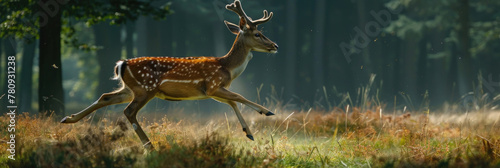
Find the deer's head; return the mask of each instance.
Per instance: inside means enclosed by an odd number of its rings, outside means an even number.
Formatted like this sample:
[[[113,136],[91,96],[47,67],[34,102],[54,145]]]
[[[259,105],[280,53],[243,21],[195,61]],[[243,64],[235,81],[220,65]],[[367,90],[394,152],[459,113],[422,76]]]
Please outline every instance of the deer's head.
[[[273,14],[272,12],[269,13],[265,10],[263,11],[264,15],[261,19],[256,20],[252,20],[251,18],[247,16],[242,8],[241,4],[239,0],[235,0],[235,2],[230,4],[226,5],[226,9],[230,10],[236,13],[240,16],[240,20],[239,25],[226,21],[224,21],[229,30],[234,34],[237,35],[237,40],[240,40],[254,51],[272,53],[276,53],[278,49],[278,45],[272,41],[262,34],[262,32],[257,29],[257,26],[268,21],[272,18]]]

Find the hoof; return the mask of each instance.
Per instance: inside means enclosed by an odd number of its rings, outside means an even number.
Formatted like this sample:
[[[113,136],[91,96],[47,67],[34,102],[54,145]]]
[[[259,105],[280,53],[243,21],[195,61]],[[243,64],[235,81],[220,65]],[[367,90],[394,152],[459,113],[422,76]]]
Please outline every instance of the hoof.
[[[268,112],[264,115],[269,116],[275,115],[275,114],[269,111],[270,112]]]
[[[73,121],[75,120],[71,118],[73,117],[67,116],[63,118],[60,122],[61,123],[74,123],[77,121]]]
[[[150,141],[146,143],[142,146],[149,152],[152,151],[156,150],[155,149],[151,142]]]
[[[67,116],[65,117],[59,122],[63,123],[67,123],[66,120],[70,117]]]
[[[254,141],[254,139],[252,135],[246,135],[250,140]]]

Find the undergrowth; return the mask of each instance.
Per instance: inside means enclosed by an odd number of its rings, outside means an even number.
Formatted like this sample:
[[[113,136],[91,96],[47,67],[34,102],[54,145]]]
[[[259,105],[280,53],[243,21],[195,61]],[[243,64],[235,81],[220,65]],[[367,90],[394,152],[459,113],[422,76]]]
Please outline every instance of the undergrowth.
[[[83,121],[72,125],[60,124],[52,117],[34,117],[24,114],[17,117],[16,138],[16,160],[9,160],[6,153],[2,153],[0,160],[0,167],[296,167],[464,167],[500,167],[500,131],[497,121],[500,116],[498,112],[462,114],[451,121],[445,120],[444,114],[438,115],[425,114],[413,116],[409,113],[396,115],[386,115],[379,113],[380,109],[373,108],[360,113],[360,108],[353,108],[348,111],[337,108],[329,112],[319,112],[311,110],[298,112],[282,112],[273,117],[256,116],[252,113],[245,113],[249,120],[256,140],[251,142],[244,135],[237,120],[217,117],[194,123],[184,120],[176,122],[169,121],[167,117],[149,122],[143,119],[142,123],[157,150],[148,152],[143,149],[139,140],[124,118],[113,121],[102,120],[97,122]],[[7,131],[1,129],[2,141],[0,151],[6,151]],[[0,125],[7,125],[8,119],[5,115],[0,120]]]

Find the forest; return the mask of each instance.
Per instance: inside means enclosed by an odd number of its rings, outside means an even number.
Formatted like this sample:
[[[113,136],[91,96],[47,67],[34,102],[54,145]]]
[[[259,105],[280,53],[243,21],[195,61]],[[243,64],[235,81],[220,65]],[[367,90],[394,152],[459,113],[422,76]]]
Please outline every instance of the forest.
[[[262,87],[262,94],[269,94],[274,87],[280,99],[290,103],[290,108],[298,108],[339,106],[346,99],[345,94],[349,94],[354,103],[360,87],[368,84],[371,74],[376,75],[372,92],[376,93],[381,101],[389,107],[408,106],[414,110],[443,108],[443,104],[476,104],[485,93],[492,99],[497,94],[500,86],[500,76],[495,64],[499,59],[497,47],[500,37],[498,2],[490,1],[447,0],[438,2],[422,1],[383,0],[379,1],[311,1],[291,0],[286,2],[276,1],[251,1],[247,3],[249,16],[260,16],[263,8],[275,13],[274,19],[261,28],[267,36],[282,47],[276,55],[256,53],[248,68],[232,87],[255,100],[257,88]],[[59,14],[47,20],[47,33],[40,24],[43,20],[31,16],[41,7],[33,1],[4,1],[2,5],[2,39],[2,60],[7,60],[7,56],[15,55],[17,59],[18,100],[23,111],[55,111],[62,114],[66,110],[75,110],[68,104],[87,104],[95,100],[102,93],[111,91],[118,86],[117,82],[109,81],[113,74],[113,66],[117,60],[145,56],[221,56],[228,52],[235,37],[225,27],[223,20],[236,22],[238,18],[224,8],[226,1],[175,1],[154,1],[148,6],[141,6],[132,1],[120,6],[120,1],[73,2],[63,3],[47,2],[48,7],[58,6],[47,11]],[[1,85],[5,92],[7,88],[6,71],[6,61],[2,61]],[[47,45],[43,40],[60,42],[60,46]],[[201,102],[206,106],[210,106],[211,102]],[[60,36],[48,35],[57,32]],[[49,37],[43,37],[45,32]]]
[[[360,121],[349,115],[349,125],[347,118],[349,108],[369,116],[380,113],[380,117],[372,122],[385,122],[382,116],[393,112],[392,121],[409,113],[413,116],[422,115],[429,117],[429,113],[439,115],[448,114],[459,115],[480,111],[494,111],[498,104],[500,89],[500,48],[500,1],[488,0],[329,0],[289,0],[283,1],[241,0],[248,17],[261,18],[263,9],[274,13],[272,19],[258,28],[280,47],[275,54],[254,52],[254,56],[241,76],[233,81],[230,89],[257,103],[272,106],[272,110],[284,111],[274,124],[287,121],[296,111],[305,119],[313,109],[314,116],[340,117],[325,125],[336,125],[345,117],[345,127],[335,129],[334,138],[340,130],[346,137],[351,130],[361,129],[356,124]],[[1,0],[0,14],[0,111],[8,111],[9,79],[9,63],[15,55],[15,99],[19,115],[26,112],[25,120],[35,117],[37,123],[47,120],[35,116],[49,116],[58,121],[64,116],[78,112],[94,102],[103,94],[119,88],[119,82],[112,80],[115,65],[118,60],[147,56],[191,57],[204,56],[220,57],[228,53],[236,36],[227,29],[224,21],[238,23],[238,16],[224,7],[234,0],[91,0],[85,1],[63,0]],[[189,116],[217,116],[227,111],[229,118],[235,118],[227,105],[211,100],[179,101],[167,101],[154,99],[141,110],[141,116],[173,116],[178,120],[183,120],[179,113]],[[479,140],[487,144],[492,143],[492,161],[498,162],[500,147],[499,137],[490,132],[493,139]],[[97,115],[121,115],[125,105],[109,106]],[[307,137],[313,134],[299,124],[295,129]],[[366,122],[363,127],[373,124],[375,132],[382,131],[386,126]],[[324,127],[318,128],[318,134],[331,136],[332,132]],[[220,135],[201,137],[211,142],[218,142]],[[323,149],[316,148],[317,160],[328,155],[321,155]],[[356,160],[372,154],[356,155],[352,164],[363,161]],[[289,164],[281,162],[271,167],[291,166],[303,163]],[[253,167],[257,165],[267,165],[266,161],[258,161]],[[340,109],[345,116],[332,114]],[[167,140],[168,145],[171,150],[173,141]],[[270,150],[266,150],[259,151],[270,155]],[[177,139],[191,137],[185,134]],[[322,165],[333,166],[320,160]],[[494,128],[499,117],[495,116]],[[77,128],[63,129],[69,132]],[[273,152],[279,148],[272,145]],[[263,123],[274,123],[266,119]],[[288,158],[286,154],[277,157]],[[92,167],[97,164],[90,160]],[[257,128],[267,128],[261,124]],[[432,121],[431,117],[424,122]]]

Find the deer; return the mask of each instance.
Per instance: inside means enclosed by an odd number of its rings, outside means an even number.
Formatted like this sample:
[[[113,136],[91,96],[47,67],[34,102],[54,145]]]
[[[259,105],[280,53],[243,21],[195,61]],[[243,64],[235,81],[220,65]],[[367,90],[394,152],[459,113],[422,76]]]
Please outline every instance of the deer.
[[[136,117],[139,110],[154,97],[170,101],[212,99],[229,105],[235,113],[247,138],[253,141],[254,137],[237,106],[237,102],[245,105],[262,115],[271,116],[275,113],[258,104],[248,100],[239,94],[229,90],[232,81],[242,74],[253,56],[252,51],[268,53],[277,53],[278,45],[265,36],[257,29],[258,25],[268,22],[273,17],[273,12],[263,11],[264,16],[254,21],[246,15],[239,0],[235,0],[234,2],[225,6],[227,10],[235,12],[239,17],[239,25],[227,21],[223,21],[230,32],[236,35],[231,49],[226,55],[219,57],[139,57],[117,61],[114,71],[114,80],[119,80],[121,87],[114,91],[102,94],[98,100],[86,108],[79,112],[63,118],[60,123],[74,123],[100,108],[111,105],[129,103],[124,110],[124,114],[140,139],[145,149],[154,150],[154,146],[139,124]]]

